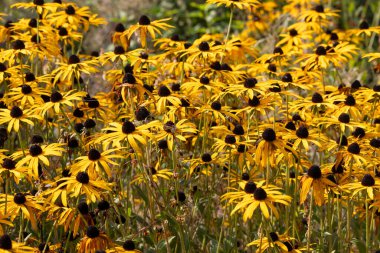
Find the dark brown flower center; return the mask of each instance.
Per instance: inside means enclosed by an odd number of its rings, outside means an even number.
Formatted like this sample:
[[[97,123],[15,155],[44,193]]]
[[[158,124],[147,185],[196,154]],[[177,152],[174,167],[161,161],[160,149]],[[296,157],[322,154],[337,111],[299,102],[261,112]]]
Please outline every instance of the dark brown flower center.
[[[26,198],[24,194],[22,193],[18,193],[16,194],[15,194],[14,198],[14,202],[19,205],[21,205],[25,203],[26,202]]]
[[[369,25],[367,21],[362,21],[359,26],[360,29],[365,30],[363,29],[368,29],[369,27]]]
[[[99,236],[100,232],[95,226],[89,226],[87,229],[86,234],[88,238],[89,236],[89,238],[93,239]]]
[[[128,240],[124,242],[123,247],[124,249],[128,251],[131,251],[135,250],[135,245],[133,241],[132,240]]]
[[[62,94],[60,92],[56,91],[52,93],[50,99],[50,100],[52,103],[56,103],[62,100],[63,98]]]
[[[38,6],[44,5],[44,0],[35,0],[32,2],[36,5],[40,5]]]
[[[23,41],[19,40],[17,40],[13,42],[13,49],[16,50],[20,50],[25,49],[25,45]]]
[[[255,78],[248,78],[246,79],[245,79],[244,83],[244,87],[247,88],[254,88],[257,83],[257,79]]]
[[[210,82],[209,78],[207,76],[203,76],[201,77],[200,78],[200,83],[204,84],[205,85],[209,84]]]
[[[75,15],[76,12],[74,7],[71,5],[69,5],[66,9],[65,11],[67,15]]]
[[[254,194],[255,190],[257,189],[257,187],[255,183],[251,181],[250,181],[248,182],[247,182],[244,188],[244,191],[248,194]],[[249,176],[248,174],[248,178],[249,180]]]
[[[314,93],[312,96],[312,102],[315,103],[322,103],[323,101],[323,99],[322,95],[318,93]]]
[[[240,124],[237,124],[233,130],[233,133],[236,135],[244,135],[245,132],[244,131],[243,125],[242,127]]]
[[[214,101],[213,103],[212,101],[211,107],[213,110],[220,111],[222,107],[221,103],[218,101]]]
[[[270,234],[269,234],[272,241],[273,242],[275,242],[279,240],[278,234],[275,232],[270,232]]]
[[[69,57],[68,64],[72,65],[70,64],[76,64],[80,63],[80,60],[78,56],[76,55],[72,55]]]
[[[135,125],[131,122],[127,120],[124,122],[123,123],[122,128],[122,132],[125,134],[129,134],[133,133],[136,129]]]
[[[258,97],[257,96],[253,96],[253,98],[248,100],[248,102],[249,106],[254,107],[258,107],[256,106],[260,105],[260,101]]]
[[[276,135],[275,131],[271,128],[267,128],[267,130],[266,128],[262,134],[263,139],[268,142],[274,142],[272,141],[276,140]]]
[[[159,89],[158,94],[160,97],[166,97],[171,95],[171,92],[168,87],[164,85],[165,86],[161,86]]]
[[[349,145],[347,150],[348,150],[349,153],[354,154],[359,154],[360,152],[360,147],[358,143],[353,143]]]
[[[207,162],[205,163],[212,161],[212,158],[210,154],[208,153],[204,153],[201,158],[203,162]]]
[[[5,234],[0,237],[0,248],[6,250],[11,250],[12,248],[12,241],[9,235]]]
[[[236,139],[235,136],[231,135],[227,135],[225,138],[225,143],[228,144],[234,144],[236,143]]]
[[[297,129],[296,133],[297,137],[301,138],[305,139],[303,138],[308,138],[309,134],[308,130],[305,126],[301,126]]]
[[[84,184],[88,184],[90,179],[89,180],[89,175],[85,172],[79,172],[76,177],[76,180],[80,183]]]
[[[255,200],[260,201],[262,201],[266,199],[267,198],[267,194],[265,190],[262,188],[260,187],[256,189],[255,188],[254,195]]]
[[[32,93],[32,89],[31,86],[27,85],[22,85],[21,88],[21,92],[26,95]]]
[[[79,212],[83,215],[87,215],[89,212],[89,207],[87,203],[86,202],[82,202],[78,204],[77,208]]]
[[[350,117],[348,113],[341,113],[338,118],[338,120],[342,123],[348,124],[350,121]]]
[[[292,28],[289,32],[289,35],[293,37],[297,36],[298,34],[297,30],[293,29]]]
[[[199,45],[198,47],[200,51],[209,51],[210,49],[208,42],[204,41],[202,41]]]
[[[366,174],[362,179],[361,183],[363,186],[370,187],[375,185],[375,180],[370,174]]]
[[[15,169],[16,163],[16,162],[9,158],[4,158],[3,160],[2,167],[9,170]]]
[[[67,29],[63,27],[59,27],[59,33],[58,31],[59,36],[64,37],[62,36],[67,36],[68,34],[68,33]]]
[[[12,107],[12,108],[10,112],[10,116],[13,118],[19,118],[23,116],[23,112],[22,109],[17,106],[16,106]]]
[[[43,152],[42,148],[37,144],[34,144],[30,146],[29,151],[30,155],[34,157],[36,157],[42,154]]]
[[[151,21],[150,20],[146,15],[142,15],[139,19],[139,24],[142,25],[150,25]]]
[[[345,100],[345,105],[350,106],[354,106],[356,105],[356,101],[354,97],[352,95],[348,95]]]
[[[136,79],[132,73],[127,73],[124,75],[123,82],[123,83],[134,84],[136,84]]]
[[[100,159],[101,157],[101,153],[97,150],[95,149],[91,149],[88,153],[88,159],[92,161],[96,161]]]
[[[322,177],[322,173],[320,167],[316,165],[312,165],[308,170],[307,172],[308,176],[314,179],[318,179]]]
[[[316,50],[315,51],[316,54],[320,56],[325,55],[327,54],[326,50],[324,46],[318,46]]]

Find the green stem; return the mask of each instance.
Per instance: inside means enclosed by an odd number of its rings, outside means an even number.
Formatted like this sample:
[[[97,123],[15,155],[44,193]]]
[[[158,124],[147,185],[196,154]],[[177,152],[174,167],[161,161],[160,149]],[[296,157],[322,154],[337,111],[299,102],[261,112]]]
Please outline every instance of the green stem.
[[[84,143],[83,142],[80,134],[76,132],[74,127],[72,123],[65,112],[64,112],[62,107],[60,107],[60,112],[61,110],[62,114],[67,122],[70,126],[73,131],[74,129],[74,131],[76,134],[79,140],[83,147],[84,147]]]
[[[228,26],[227,30],[227,34],[225,38],[225,45],[224,52],[225,52],[227,47],[227,43],[230,33],[232,24],[233,16],[233,7],[231,7],[230,12],[230,17]],[[224,56],[223,55],[221,61],[223,61]]]
[[[24,158],[25,156],[25,152],[22,142],[21,133],[19,130],[17,133],[19,143],[23,153]]]
[[[351,219],[352,215],[351,210],[351,201],[348,201],[347,206],[347,218],[346,229],[347,237],[346,235],[347,246],[347,250],[349,251],[351,247]],[[350,162],[349,177],[349,181],[351,182],[352,173],[353,161]]]
[[[337,219],[338,219],[337,223],[338,227],[337,230],[338,238],[337,242],[338,240],[338,246],[337,251],[338,253],[341,248],[342,248],[341,245],[341,241],[343,241],[339,239],[343,238],[342,236],[341,221],[342,223],[341,213],[341,209],[340,211],[341,206],[340,205],[340,201],[338,197],[337,199]]]
[[[20,223],[19,232],[18,241],[21,243],[23,240],[23,222],[24,218],[23,216],[23,212],[21,212],[20,219]]]
[[[310,252],[310,245],[311,233],[312,227],[311,229],[311,224],[313,203],[313,190],[311,190],[311,195],[309,209],[308,225],[307,238],[307,252]]]
[[[370,252],[370,225],[369,216],[368,195],[369,194],[365,193],[366,197],[365,201],[366,215],[366,252]]]
[[[225,43],[227,43],[229,37],[232,24],[233,16],[233,7],[231,7],[230,12],[230,17],[228,26],[227,33],[225,40]]]
[[[297,164],[295,172],[295,177],[294,192],[293,205],[294,209],[292,215],[293,215],[292,220],[293,225],[292,228],[292,237],[295,238],[296,238],[296,223],[297,225],[296,218],[297,208],[298,190],[298,178],[300,167],[302,168],[301,158],[302,152],[302,147],[300,144],[299,149],[299,151]]]
[[[9,171],[6,171],[5,187],[5,201],[4,210],[4,214],[7,214],[7,202],[9,187]]]
[[[224,232],[223,226],[225,218],[225,214],[226,208],[224,208],[223,212],[223,216],[220,230],[219,235],[218,243],[217,245],[217,249],[216,253],[219,253],[221,245],[222,235],[223,237],[223,230]]]
[[[53,224],[48,236],[47,241],[46,239],[45,245],[43,249],[42,253],[45,253],[48,246],[48,244],[52,235],[54,229],[57,221],[56,220]],[[65,253],[66,251],[66,246],[65,248]]]

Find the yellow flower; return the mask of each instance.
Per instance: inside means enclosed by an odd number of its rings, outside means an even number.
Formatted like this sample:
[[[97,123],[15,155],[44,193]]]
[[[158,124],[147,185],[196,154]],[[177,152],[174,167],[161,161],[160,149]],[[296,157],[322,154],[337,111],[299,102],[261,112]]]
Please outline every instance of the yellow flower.
[[[379,34],[380,32],[380,26],[370,27],[367,21],[363,20],[359,25],[359,28],[355,29],[351,29],[347,30],[347,33],[350,35],[361,36],[359,35],[364,34],[369,37],[373,34]]]
[[[227,200],[229,205],[237,203],[231,213],[231,215],[238,211],[244,211],[243,220],[246,221],[251,218],[256,209],[259,208],[266,219],[270,218],[269,208],[276,218],[279,218],[279,213],[277,209],[274,204],[277,203],[285,205],[289,205],[291,201],[291,197],[283,194],[278,190],[282,189],[272,185],[264,186],[261,185],[265,182],[263,181],[257,184],[251,181],[250,181],[245,184],[243,189],[239,191],[238,189],[224,194],[221,198],[221,200]]]
[[[6,93],[6,99],[11,103],[19,102],[21,105],[23,109],[26,105],[32,106],[36,104],[40,105],[44,102],[41,96],[42,95],[49,95],[49,93],[45,90],[33,84],[29,85],[28,84],[24,84],[16,88],[12,88],[9,92]]]
[[[256,96],[265,94],[265,92],[272,86],[267,82],[259,82],[258,78],[251,77],[247,77],[245,78],[240,80],[237,84],[233,84],[226,88],[226,92],[230,93],[238,97],[242,97],[252,99]]]
[[[41,118],[37,115],[34,115],[32,110],[28,109],[24,110],[17,106],[13,106],[10,110],[8,109],[0,109],[0,124],[8,123],[7,130],[9,132],[13,131],[18,132],[20,128],[20,123],[23,122],[33,126],[34,125],[33,121],[28,118],[32,118],[39,119]]]
[[[80,61],[80,58],[76,55],[71,55],[69,58],[67,63],[58,63],[60,66],[51,72],[54,77],[54,81],[55,83],[59,80],[64,81],[68,81],[72,82],[74,77],[76,80],[80,80],[80,75],[84,73],[85,74],[89,74],[94,73],[98,71],[95,67],[98,65],[97,61],[93,60]]]
[[[259,142],[256,149],[256,154],[255,158],[256,164],[260,166],[262,168],[266,166],[268,162],[272,166],[270,167],[274,167],[276,163],[275,158],[275,150],[280,149],[278,150],[282,150],[285,148],[285,144],[283,140],[278,137],[277,136],[276,132],[271,128],[266,128],[262,133],[262,138]]]
[[[368,53],[364,55],[363,54],[363,58],[369,58],[368,60],[369,62],[373,61],[377,59],[380,59],[380,53]]]
[[[185,92],[183,93],[185,93],[190,95],[195,94],[199,95],[203,93],[205,97],[205,98],[209,97],[213,94],[217,94],[218,93],[223,89],[225,85],[221,82],[217,81],[215,81],[204,75],[199,78],[199,79],[194,77],[190,77],[190,79],[182,84],[180,88]]]
[[[135,244],[133,240],[126,240],[122,246],[122,247],[115,245],[110,249],[107,250],[106,253],[141,253],[141,251],[137,249],[136,248]]]
[[[110,154],[119,150],[117,149],[109,149],[101,153],[96,149],[93,148],[88,151],[88,156],[81,156],[77,158],[75,163],[71,166],[70,171],[75,174],[81,171],[86,172],[90,175],[94,177],[98,177],[102,175],[102,172],[105,172],[108,177],[110,177],[113,175],[110,168],[109,164],[114,165],[119,164],[111,160],[113,158],[123,158],[123,156],[116,154]]]
[[[10,236],[7,234],[3,234],[0,238],[1,244],[0,249],[0,253],[9,253],[28,252],[35,252],[36,249],[29,246],[26,246],[24,243],[20,243],[12,240]]]
[[[224,55],[223,51],[221,47],[216,46],[214,42],[210,43],[206,41],[204,41],[196,40],[193,45],[186,49],[182,51],[181,57],[187,57],[186,61],[190,63],[195,63],[193,62],[197,61],[204,66],[206,62],[211,62]]]
[[[216,152],[211,154],[207,152],[203,154],[202,153],[201,157],[183,161],[186,162],[190,162],[189,174],[189,178],[194,172],[199,172],[207,176],[211,176],[213,172],[212,169],[218,166],[224,166],[226,160],[219,156]]]
[[[306,48],[310,45],[304,42],[312,38],[311,33],[310,31],[300,31],[300,32],[293,28],[288,30],[288,33],[284,34],[280,34],[280,38],[281,36],[282,38],[276,45],[277,47],[284,46],[285,50],[291,50],[296,47],[296,51],[299,49],[304,49]]]
[[[53,25],[56,27],[66,26],[64,25],[67,24],[73,29],[76,30],[83,28],[84,32],[88,30],[90,25],[106,24],[105,20],[101,18],[97,18],[97,15],[92,14],[87,6],[83,7],[79,7],[74,4],[75,3],[71,3],[65,6],[65,10],[60,11],[56,11],[50,14],[45,18]]]
[[[24,151],[18,151],[12,154],[11,157],[13,159],[17,159],[22,158],[16,163],[16,168],[20,168],[27,164],[29,169],[29,174],[36,178],[40,177],[39,176],[38,171],[39,162],[47,166],[51,165],[47,157],[48,156],[62,156],[62,154],[65,150],[61,147],[66,144],[52,143],[53,144],[44,145],[40,146],[39,144],[32,144],[29,149],[24,156]]]
[[[142,15],[139,19],[138,23],[129,27],[128,29],[124,31],[120,38],[126,37],[129,41],[131,37],[136,31],[139,31],[140,39],[141,44],[143,48],[145,48],[147,44],[147,35],[149,34],[154,41],[156,37],[156,33],[160,35],[161,35],[161,31],[159,30],[166,30],[174,27],[164,22],[171,20],[169,18],[152,21],[146,16]]]
[[[125,28],[123,24],[122,23],[118,23],[115,28],[114,32],[112,36],[112,40],[113,44],[117,45],[121,45],[125,51],[127,51],[129,47],[129,42],[125,36],[123,37],[121,36],[125,30]]]
[[[326,189],[328,186],[333,187],[337,186],[331,180],[322,175],[322,172],[319,166],[315,165],[312,165],[308,170],[306,175],[303,176],[301,180],[301,185],[302,185],[300,193],[300,201],[301,205],[305,201],[310,190],[312,187],[312,195],[313,193],[315,203],[319,206],[321,206],[324,204],[325,200],[324,194]]]
[[[102,64],[103,65],[104,65],[110,62],[115,63],[121,63],[126,62],[129,58],[128,54],[126,52],[122,46],[115,46],[114,51],[112,52],[107,52],[101,55],[99,60]]]
[[[244,39],[244,38],[237,37],[227,41],[225,47],[226,55],[224,59],[224,61],[237,62],[241,61],[239,62],[245,63],[251,57],[252,57],[256,58],[258,54],[258,50],[255,47],[256,42],[257,41],[252,38],[248,38]]]
[[[5,173],[6,177],[14,178],[12,179],[17,183],[15,184],[19,184],[21,178],[22,179],[27,173],[27,168],[23,167],[17,167],[16,169],[16,162],[12,159],[8,157],[5,157],[1,159],[1,162],[0,173],[4,175]]]
[[[342,62],[346,61],[346,59],[336,53],[333,48],[327,47],[320,45],[315,49],[315,53],[313,54],[304,54],[299,57],[296,61],[298,64],[298,62],[302,62],[302,66],[303,64],[307,70],[321,69],[325,69],[329,67],[330,63],[337,67],[341,66]]]
[[[42,14],[43,17],[45,17],[47,13],[55,11],[60,5],[57,3],[45,3],[44,0],[40,0],[38,1],[34,1],[27,3],[16,3],[11,6],[11,8],[18,8],[31,9],[35,9],[38,14]]]
[[[269,234],[269,238],[267,237],[263,237],[253,241],[246,245],[249,246],[257,246],[258,248],[255,253],[265,252],[271,248],[276,248],[274,249],[280,248],[281,252],[302,252],[300,251],[293,251],[293,247],[291,243],[294,239],[285,234],[279,235],[278,233],[274,232],[270,232]]]
[[[80,240],[77,245],[77,252],[80,253],[94,253],[98,250],[104,250],[110,247],[112,243],[110,239],[108,237],[104,232],[99,231],[99,229],[94,226],[89,226],[87,229],[85,237]]]
[[[154,137],[158,140],[166,139],[168,143],[168,149],[172,151],[176,140],[183,141],[181,142],[186,142],[188,138],[192,137],[196,134],[198,130],[196,128],[195,124],[186,119],[183,119],[175,123],[171,121],[167,121],[166,123],[162,124],[159,125],[159,132],[155,133]]]
[[[306,125],[302,125],[296,130],[295,134],[290,132],[288,135],[284,136],[284,139],[294,141],[293,145],[293,149],[304,148],[307,152],[309,149],[309,145],[312,144],[316,145],[317,147],[322,148],[324,142],[327,142],[327,139],[324,134],[319,132],[315,129],[313,128],[309,130]],[[299,146],[302,144],[302,147]]]
[[[210,104],[206,104],[204,105],[195,112],[194,116],[200,115],[204,115],[208,117],[213,119],[218,122],[226,122],[226,118],[236,119],[234,120],[239,121],[238,117],[229,111],[231,110],[229,106],[222,106],[222,105],[219,101],[215,101]]]
[[[4,80],[11,78],[9,77],[16,76],[18,74],[20,66],[7,67],[6,63],[4,62],[0,62],[0,80],[1,84]]]
[[[142,152],[142,147],[146,145],[146,137],[151,137],[150,131],[148,129],[154,126],[158,126],[158,121],[154,121],[144,125],[137,126],[132,122],[126,119],[123,123],[111,122],[108,127],[102,129],[109,132],[98,136],[94,143],[110,144],[114,147],[122,147],[122,142],[125,141],[138,153],[141,154]]]
[[[95,202],[98,200],[100,200],[106,191],[111,191],[110,184],[95,177],[91,177],[88,173],[84,172],[80,172],[70,177],[65,177],[58,180],[56,188],[54,188],[48,191],[51,199],[53,196],[57,197],[59,196],[55,196],[56,191],[61,194],[61,198],[66,196],[66,192],[71,197],[76,197],[81,196],[83,193],[88,201]],[[62,199],[62,203],[67,206],[67,201],[64,199]],[[66,191],[60,191],[65,187]]]
[[[58,114],[63,110],[63,106],[71,107],[75,106],[74,105],[73,101],[80,101],[87,93],[82,91],[70,90],[62,95],[59,91],[55,91],[51,93],[50,97],[50,101],[46,103],[40,108],[37,109],[39,109],[42,116],[46,115],[47,112],[51,109],[53,109],[56,114]]]
[[[353,197],[361,191],[366,191],[368,195],[368,196],[372,201],[374,198],[374,191],[380,189],[380,183],[377,176],[375,178],[370,174],[365,174],[360,182],[352,183],[351,183],[344,185],[344,188],[349,190],[352,191],[352,197]]]
[[[89,205],[85,202],[80,202],[76,207],[72,208],[68,207],[64,207],[54,206],[47,208],[48,212],[48,219],[57,220],[57,225],[62,226],[66,232],[70,230],[70,228],[73,233],[73,235],[77,235],[80,229],[85,229],[89,225],[94,225],[94,223],[89,212]]]
[[[4,59],[8,60],[8,62],[9,66],[13,66],[16,62],[16,61],[21,62],[23,57],[25,56],[29,56],[33,53],[33,49],[29,43],[27,48],[25,42],[25,41],[19,39],[12,41],[12,47],[13,48],[2,51],[0,51],[0,60],[4,60]]]
[[[215,4],[218,6],[224,5],[225,6],[228,8],[233,8],[235,7],[242,10],[248,9],[255,8],[261,5],[260,1],[256,0],[238,0],[240,1],[232,0],[207,0],[207,2],[205,3],[211,4]]]
[[[43,206],[39,204],[36,197],[22,193],[16,193],[14,196],[3,194],[0,195],[0,209],[4,211],[6,206],[6,212],[11,214],[11,221],[13,221],[16,217],[22,213],[23,217],[31,222],[33,230],[37,231],[37,215],[44,210]]]
[[[179,96],[175,93],[170,90],[166,85],[161,85],[158,89],[154,91],[154,98],[155,100],[150,102],[155,103],[155,105],[156,109],[159,114],[163,114],[168,109],[168,105],[170,104],[176,107],[177,107],[181,105],[181,101]]]
[[[330,18],[335,18],[340,16],[336,13],[338,12],[337,10],[333,10],[329,8],[324,8],[324,6],[322,5],[317,5],[312,9],[303,11],[301,15],[299,16],[298,20],[309,22],[309,21],[316,22],[324,21]]]
[[[166,180],[170,180],[174,174],[168,169],[161,168],[161,167],[160,163],[157,163],[155,167],[149,167],[147,168],[145,173],[141,173],[137,174],[131,182],[131,184],[144,182],[144,183],[148,184],[152,182],[158,183],[160,178]]]

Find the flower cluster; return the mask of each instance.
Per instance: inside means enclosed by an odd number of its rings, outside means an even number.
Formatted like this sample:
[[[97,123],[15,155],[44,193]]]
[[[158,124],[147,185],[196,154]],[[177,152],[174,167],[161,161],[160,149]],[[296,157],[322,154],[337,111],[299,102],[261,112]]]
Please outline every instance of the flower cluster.
[[[279,1],[235,0],[207,0],[207,4],[229,9],[230,18],[226,34],[204,34],[194,41],[188,41],[180,35],[170,33],[170,18],[154,20],[143,14],[133,25],[115,24],[110,40],[114,51],[86,52],[82,42],[90,28],[106,24],[105,19],[72,2],[35,0],[30,2],[13,4],[12,8],[27,9],[33,17],[6,22],[6,14],[0,14],[5,25],[0,25],[0,179],[2,184],[0,196],[0,252],[241,252],[251,248],[259,252],[357,252],[371,252],[379,247],[380,191],[380,106],[379,66],[372,67],[380,58],[378,39],[380,28],[375,22],[371,25],[365,20],[345,30],[337,21],[348,13],[328,1],[298,0]],[[234,29],[234,20],[245,16],[244,28]],[[362,68],[366,75],[349,76],[350,72],[358,72]]]

